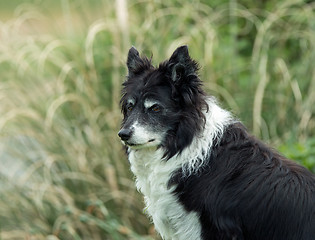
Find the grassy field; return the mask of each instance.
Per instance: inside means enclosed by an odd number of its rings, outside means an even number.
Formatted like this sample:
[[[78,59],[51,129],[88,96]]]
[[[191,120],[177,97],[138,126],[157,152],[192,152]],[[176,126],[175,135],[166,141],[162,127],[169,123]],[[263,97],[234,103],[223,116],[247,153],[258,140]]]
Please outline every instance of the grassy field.
[[[98,1],[68,0],[54,1],[0,1],[0,221],[0,239],[49,239],[107,239],[111,240],[130,239],[158,239],[150,222],[144,214],[142,196],[136,192],[128,164],[117,135],[121,118],[119,107],[120,87],[126,76],[125,59],[128,50],[132,44],[145,54],[152,55],[155,65],[169,56],[180,44],[188,44],[193,58],[197,59],[202,67],[200,73],[207,91],[218,98],[224,107],[232,111],[256,135],[269,143],[287,156],[298,161],[315,173],[315,3],[311,1],[291,0],[250,1],[246,0],[183,1],[177,0],[164,1],[108,0]]]

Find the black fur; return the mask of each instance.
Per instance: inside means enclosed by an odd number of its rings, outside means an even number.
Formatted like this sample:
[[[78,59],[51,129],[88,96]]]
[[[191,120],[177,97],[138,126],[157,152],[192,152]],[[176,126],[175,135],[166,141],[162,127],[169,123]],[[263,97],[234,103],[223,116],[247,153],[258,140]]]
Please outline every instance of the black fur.
[[[309,171],[284,157],[254,137],[250,135],[241,123],[233,123],[225,128],[222,136],[214,141],[201,169],[188,176],[181,168],[174,172],[168,183],[168,187],[175,186],[174,194],[189,213],[193,211],[199,213],[203,240],[315,240],[315,177]],[[127,60],[128,74],[127,78],[123,85],[121,105],[124,116],[122,128],[128,129],[131,124],[129,118],[128,99],[134,99],[133,115],[143,117],[142,124],[157,125],[158,130],[167,129],[167,133],[160,146],[166,151],[163,160],[171,160],[174,155],[179,154],[191,144],[194,138],[198,137],[204,128],[206,119],[203,112],[209,111],[206,100],[207,96],[202,89],[202,84],[198,76],[198,64],[189,57],[187,46],[177,48],[170,59],[162,63],[157,67],[153,66],[150,59],[140,56],[135,48],[130,49]],[[153,117],[148,116],[143,107],[137,104],[147,96],[152,96],[159,99],[163,106],[163,111]]]
[[[260,141],[249,135],[246,130],[241,124],[237,123],[228,127],[220,141],[211,150],[210,160],[201,173],[185,177],[180,169],[170,180],[169,185],[177,185],[175,192],[181,202],[185,207],[187,211],[194,211],[199,213],[202,227],[202,235],[204,240],[267,240],[315,240],[315,177],[306,169],[286,159],[268,147]]]

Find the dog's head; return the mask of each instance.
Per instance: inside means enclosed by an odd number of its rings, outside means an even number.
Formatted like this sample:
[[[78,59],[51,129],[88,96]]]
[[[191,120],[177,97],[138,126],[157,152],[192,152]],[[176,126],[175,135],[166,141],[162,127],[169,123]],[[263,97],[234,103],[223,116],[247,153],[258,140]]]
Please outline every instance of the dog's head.
[[[138,52],[133,46],[129,51],[127,60],[128,74],[127,79],[123,84],[122,97],[121,102],[122,112],[124,116],[121,129],[118,134],[124,144],[133,149],[139,149],[153,147],[160,147],[164,148],[166,157],[169,158],[180,152],[191,143],[194,136],[200,132],[204,125],[205,118],[203,112],[207,107],[204,91],[201,88],[201,82],[198,76],[198,66],[196,62],[190,58],[187,46],[183,46],[176,49],[169,60],[162,63],[157,67],[153,66],[147,57],[140,57]]]

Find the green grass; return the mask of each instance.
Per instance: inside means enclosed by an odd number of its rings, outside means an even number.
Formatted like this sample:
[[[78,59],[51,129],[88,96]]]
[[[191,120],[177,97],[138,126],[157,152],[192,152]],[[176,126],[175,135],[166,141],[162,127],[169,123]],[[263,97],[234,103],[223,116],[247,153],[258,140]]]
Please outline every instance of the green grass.
[[[223,106],[233,111],[248,127],[253,133],[277,147],[280,151],[314,171],[315,99],[315,13],[315,4],[286,0],[254,3],[250,1],[199,1],[186,2],[174,0],[165,2],[141,1],[128,1],[128,5],[116,7],[113,1],[61,1],[54,4],[32,0],[13,6],[1,5],[1,11],[5,11],[5,17],[0,24],[0,184],[0,239],[156,239],[153,229],[143,211],[142,196],[136,192],[128,162],[117,137],[121,116],[119,108],[120,86],[126,75],[125,62],[128,49],[132,44],[147,55],[153,55],[153,62],[157,64],[169,56],[176,47],[188,43],[192,57],[198,60],[202,67],[200,74],[206,89],[220,100]]]

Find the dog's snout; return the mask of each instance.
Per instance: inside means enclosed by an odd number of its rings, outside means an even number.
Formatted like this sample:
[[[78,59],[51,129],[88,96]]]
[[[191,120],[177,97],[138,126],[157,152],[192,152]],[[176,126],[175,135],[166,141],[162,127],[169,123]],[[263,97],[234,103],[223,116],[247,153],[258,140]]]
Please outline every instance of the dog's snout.
[[[122,129],[118,132],[118,136],[122,139],[121,140],[125,141],[129,140],[132,134],[132,131],[129,129]]]

